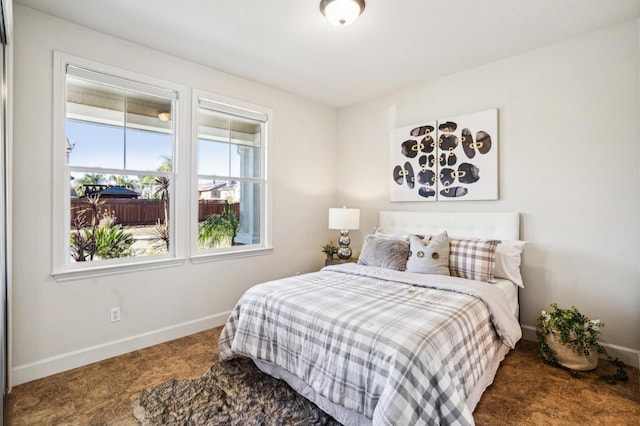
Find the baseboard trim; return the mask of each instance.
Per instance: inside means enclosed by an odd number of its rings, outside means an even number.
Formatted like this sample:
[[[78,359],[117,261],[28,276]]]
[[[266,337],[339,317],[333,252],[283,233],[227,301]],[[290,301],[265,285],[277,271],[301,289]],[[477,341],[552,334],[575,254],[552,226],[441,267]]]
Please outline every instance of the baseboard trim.
[[[24,383],[120,355],[172,340],[223,325],[231,313],[228,311],[130,337],[74,351],[41,360],[35,362],[11,368],[11,381],[10,388]],[[600,342],[611,356],[618,358],[626,364],[640,369],[640,351],[616,345]],[[536,341],[535,327],[522,325],[523,339],[531,341]]]
[[[11,370],[11,379],[10,388],[24,383],[103,360],[189,335],[223,325],[230,315],[230,311],[209,316],[118,340],[86,348],[43,359],[35,362],[14,367]]]
[[[616,345],[600,342],[601,345],[606,349],[608,354],[614,358],[618,358],[627,365],[638,368],[640,368],[640,351]],[[523,337],[525,340],[536,341],[536,329],[532,326],[522,325]]]

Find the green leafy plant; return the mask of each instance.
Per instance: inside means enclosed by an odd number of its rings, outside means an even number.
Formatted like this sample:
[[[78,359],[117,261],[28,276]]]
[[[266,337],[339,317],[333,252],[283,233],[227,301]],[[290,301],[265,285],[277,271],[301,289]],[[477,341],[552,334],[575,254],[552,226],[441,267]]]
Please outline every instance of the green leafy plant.
[[[231,204],[227,203],[222,214],[213,214],[199,224],[198,233],[198,241],[201,248],[209,248],[230,246],[234,245],[234,240],[239,228],[239,221]]]
[[[132,247],[136,239],[120,225],[116,223],[116,218],[113,212],[104,211],[98,195],[84,197],[86,206],[73,221],[70,237],[70,252],[72,259],[78,262],[95,260],[93,258],[107,259],[132,256],[134,253]],[[87,223],[86,216],[89,211],[92,215],[91,223]]]
[[[135,242],[135,239],[132,234],[127,232],[118,224],[111,224],[104,226],[98,226],[96,229],[96,250],[95,255],[101,259],[108,259],[124,257],[128,257],[133,255],[132,246]]]
[[[580,355],[591,361],[594,352],[604,356],[617,367],[616,373],[598,378],[612,384],[619,380],[626,381],[628,377],[623,364],[619,359],[610,357],[602,345],[598,341],[600,330],[605,325],[598,319],[592,320],[584,315],[574,306],[570,309],[562,309],[555,303],[551,303],[551,312],[542,311],[536,322],[536,335],[539,346],[538,354],[544,362],[555,367],[563,368],[571,372],[574,376],[584,378],[580,374],[563,366],[557,359],[557,353],[547,344],[547,336],[553,333],[558,341],[572,350],[575,354]]]
[[[333,243],[332,241],[323,245],[321,251],[326,254],[328,255],[332,255],[337,253],[338,249]]]

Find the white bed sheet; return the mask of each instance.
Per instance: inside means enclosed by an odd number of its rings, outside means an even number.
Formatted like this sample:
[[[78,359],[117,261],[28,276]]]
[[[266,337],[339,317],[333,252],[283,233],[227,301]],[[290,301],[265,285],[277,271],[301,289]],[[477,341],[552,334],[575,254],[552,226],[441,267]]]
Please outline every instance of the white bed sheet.
[[[509,307],[516,317],[519,318],[519,309],[518,286],[511,281],[506,279],[496,278],[496,286],[502,290],[507,296],[509,303]]]

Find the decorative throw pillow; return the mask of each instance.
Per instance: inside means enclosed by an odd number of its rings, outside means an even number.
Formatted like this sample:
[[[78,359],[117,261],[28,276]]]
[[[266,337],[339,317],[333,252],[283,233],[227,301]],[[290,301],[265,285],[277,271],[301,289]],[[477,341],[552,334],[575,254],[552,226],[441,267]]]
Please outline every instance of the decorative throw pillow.
[[[521,261],[521,254],[527,241],[513,240],[504,240],[496,247],[495,256],[495,277],[507,279],[519,286],[524,288],[523,282],[520,269]]]
[[[372,266],[402,271],[406,270],[406,263],[409,251],[409,245],[408,241],[397,239],[380,238],[373,235],[367,235],[366,237],[357,263],[361,265]]]
[[[494,278],[495,262],[495,256],[496,246],[501,242],[498,240],[480,240],[458,239],[450,239],[449,269],[452,276],[487,282],[492,282]]]
[[[450,275],[449,266],[449,241],[446,231],[436,236],[432,236],[430,240],[424,240],[415,235],[410,235],[409,240],[410,248],[409,257],[406,263],[406,271],[411,272],[429,274]]]

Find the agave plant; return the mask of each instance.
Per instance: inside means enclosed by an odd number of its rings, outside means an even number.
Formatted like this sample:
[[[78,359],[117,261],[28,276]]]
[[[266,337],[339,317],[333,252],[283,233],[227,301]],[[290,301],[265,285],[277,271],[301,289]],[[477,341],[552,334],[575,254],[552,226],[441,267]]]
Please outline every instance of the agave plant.
[[[87,261],[87,254],[91,255],[93,252],[91,248],[93,245],[91,235],[91,233],[87,233],[85,228],[86,224],[83,211],[73,220],[72,227],[73,229],[70,234],[70,252],[71,256],[76,262]]]

